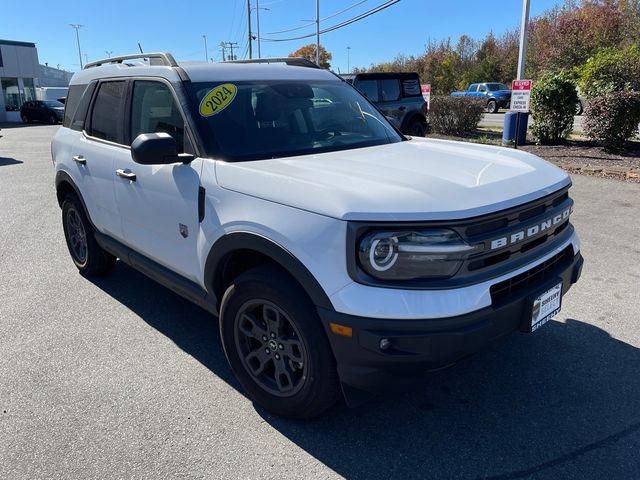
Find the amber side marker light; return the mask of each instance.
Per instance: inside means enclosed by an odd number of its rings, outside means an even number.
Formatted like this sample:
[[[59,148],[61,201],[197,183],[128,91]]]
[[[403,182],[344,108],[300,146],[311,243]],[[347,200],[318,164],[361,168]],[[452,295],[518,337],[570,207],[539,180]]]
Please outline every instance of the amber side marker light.
[[[337,335],[348,337],[352,337],[353,334],[352,327],[341,325],[331,322],[329,324],[331,332]]]

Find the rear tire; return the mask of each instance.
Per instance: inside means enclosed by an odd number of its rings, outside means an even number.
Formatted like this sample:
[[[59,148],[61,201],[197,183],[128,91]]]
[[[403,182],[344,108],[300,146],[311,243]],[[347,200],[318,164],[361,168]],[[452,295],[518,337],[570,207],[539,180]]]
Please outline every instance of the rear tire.
[[[64,234],[69,251],[73,261],[81,274],[88,276],[94,276],[106,274],[113,268],[116,262],[116,258],[101,248],[95,239],[93,228],[78,197],[71,192],[65,197],[62,207],[62,217]]]
[[[407,130],[407,134],[411,136],[420,137],[424,137],[425,135],[425,128],[423,123],[419,120],[412,120]]]
[[[497,102],[494,100],[489,100],[487,103],[487,112],[490,113],[497,113],[499,109]]]
[[[273,266],[265,265],[257,267],[239,275],[227,289],[223,297],[220,312],[220,331],[225,354],[233,371],[252,401],[271,412],[284,417],[300,419],[318,416],[335,404],[339,396],[339,386],[335,360],[315,307],[302,288],[285,272]]]
[[[21,119],[24,124],[26,124],[30,123],[30,118],[29,120],[28,116],[23,114],[22,116],[21,114]]]

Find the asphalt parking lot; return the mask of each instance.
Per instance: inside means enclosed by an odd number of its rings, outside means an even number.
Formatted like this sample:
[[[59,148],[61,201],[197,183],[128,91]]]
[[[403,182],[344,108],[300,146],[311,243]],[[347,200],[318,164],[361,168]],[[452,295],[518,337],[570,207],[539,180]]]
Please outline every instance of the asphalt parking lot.
[[[416,391],[377,399],[355,410],[339,406],[320,419],[307,422],[285,421],[256,408],[241,393],[221,350],[216,318],[120,263],[110,277],[87,280],[78,274],[66,250],[54,191],[49,142],[57,126],[24,126],[2,129],[0,143],[0,459],[0,479],[18,479],[301,478],[558,479],[628,479],[640,477],[640,231],[640,186],[590,177],[574,177],[575,224],[581,236],[586,262],[582,280],[565,298],[561,315],[532,335],[520,334],[447,370],[431,374]]]

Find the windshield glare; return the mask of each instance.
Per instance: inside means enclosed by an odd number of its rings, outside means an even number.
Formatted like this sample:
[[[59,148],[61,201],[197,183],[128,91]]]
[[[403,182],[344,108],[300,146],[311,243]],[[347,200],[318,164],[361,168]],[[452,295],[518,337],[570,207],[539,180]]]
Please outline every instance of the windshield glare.
[[[194,103],[200,107],[196,113],[201,132],[207,146],[208,154],[233,161],[266,159],[365,147],[399,142],[403,139],[382,115],[350,85],[337,81],[321,81],[305,83],[285,81],[257,82],[236,82],[232,84],[223,84],[219,82],[195,83],[191,86]],[[213,105],[207,106],[213,95],[226,85],[230,85],[219,97],[220,106],[216,110]],[[229,102],[225,96],[234,97]],[[212,107],[216,112],[211,114]]]
[[[495,91],[504,90],[508,90],[508,89],[505,84],[499,83],[490,83],[492,84],[487,84],[487,87],[489,91]]]

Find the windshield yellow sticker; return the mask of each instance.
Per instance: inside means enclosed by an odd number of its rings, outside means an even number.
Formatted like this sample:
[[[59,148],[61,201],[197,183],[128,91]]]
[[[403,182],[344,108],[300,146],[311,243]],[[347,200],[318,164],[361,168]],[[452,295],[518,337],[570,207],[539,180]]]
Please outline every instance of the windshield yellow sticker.
[[[199,111],[203,117],[207,117],[215,115],[219,113],[232,103],[237,93],[237,88],[234,84],[226,83],[228,84],[223,84],[216,87],[211,90],[205,95],[200,104]]]

